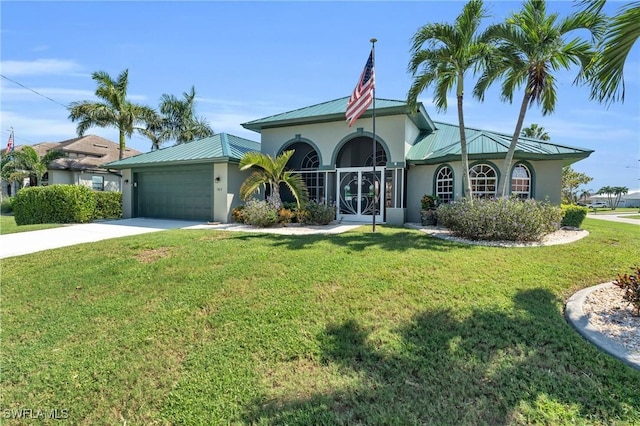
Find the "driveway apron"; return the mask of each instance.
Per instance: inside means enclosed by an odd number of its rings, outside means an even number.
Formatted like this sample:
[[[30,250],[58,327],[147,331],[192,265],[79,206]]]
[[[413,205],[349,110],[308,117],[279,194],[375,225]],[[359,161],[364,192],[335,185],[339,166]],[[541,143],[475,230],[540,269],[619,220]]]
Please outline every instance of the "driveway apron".
[[[201,222],[138,218],[115,220],[65,226],[57,228],[26,232],[22,232],[4,235],[0,235],[0,258],[7,258],[62,247],[114,238],[162,231],[164,230],[195,227],[202,224]]]

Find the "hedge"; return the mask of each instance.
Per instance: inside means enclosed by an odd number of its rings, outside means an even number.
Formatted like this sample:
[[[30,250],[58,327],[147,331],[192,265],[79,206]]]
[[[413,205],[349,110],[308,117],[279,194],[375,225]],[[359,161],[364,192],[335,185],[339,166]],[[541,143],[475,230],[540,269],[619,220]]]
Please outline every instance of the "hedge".
[[[122,218],[122,193],[118,192],[108,191],[104,192],[100,191],[95,191],[96,206],[94,214],[94,219],[117,219]]]
[[[85,223],[93,220],[96,208],[96,197],[93,191],[87,187],[78,185],[68,185],[59,184],[41,187],[30,187],[20,190],[13,199],[13,209],[16,225],[46,223]]]

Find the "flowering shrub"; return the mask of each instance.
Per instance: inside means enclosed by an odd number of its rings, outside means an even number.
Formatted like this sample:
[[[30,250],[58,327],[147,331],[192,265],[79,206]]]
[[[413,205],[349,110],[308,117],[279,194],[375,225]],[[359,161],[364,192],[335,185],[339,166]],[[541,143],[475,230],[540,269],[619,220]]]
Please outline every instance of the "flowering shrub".
[[[302,223],[316,225],[326,225],[330,223],[335,219],[336,211],[335,206],[314,202],[316,201],[308,201],[298,214],[298,220]]]
[[[479,199],[471,200],[466,197],[461,200],[439,206],[437,210],[438,219],[442,225],[450,229],[455,236],[473,240],[508,241],[539,241],[546,235],[559,229],[562,216],[561,209],[546,202],[541,202],[534,200],[526,200],[522,201],[516,198],[486,199]]]
[[[261,201],[253,199],[246,202],[243,212],[244,218],[244,223],[259,227],[267,227],[272,226],[278,223],[278,209],[271,201]]]
[[[612,283],[624,290],[623,299],[628,302],[634,307],[636,316],[640,316],[640,267],[631,268],[636,273],[630,275],[626,274],[622,275],[618,274],[618,279]]]

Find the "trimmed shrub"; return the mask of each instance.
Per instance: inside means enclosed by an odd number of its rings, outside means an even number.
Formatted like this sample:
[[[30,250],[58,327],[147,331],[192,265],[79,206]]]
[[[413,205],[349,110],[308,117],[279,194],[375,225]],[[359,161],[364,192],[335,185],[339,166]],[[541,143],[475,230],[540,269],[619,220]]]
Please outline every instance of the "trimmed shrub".
[[[17,225],[44,223],[84,223],[92,220],[96,207],[96,198],[93,191],[87,187],[78,185],[52,185],[43,187],[30,187],[20,190],[14,198],[13,205],[15,220]]]
[[[442,225],[450,229],[455,236],[473,240],[506,241],[516,241],[523,242],[540,240],[546,235],[559,229],[562,216],[561,209],[546,202],[541,202],[534,200],[521,200],[513,198],[489,199],[479,199],[471,200],[467,198],[439,206],[437,210],[438,219]]]
[[[96,206],[94,214],[94,219],[117,219],[122,218],[122,193],[110,191],[102,192],[104,191],[94,191],[96,202]]]
[[[13,208],[12,204],[13,200],[13,197],[3,197],[0,206],[0,212],[3,213],[11,213],[13,212]]]
[[[232,209],[232,213],[231,216],[233,221],[237,223],[244,224],[245,222],[245,207],[246,206],[242,205]]]
[[[579,228],[587,215],[588,209],[585,207],[574,205],[561,205],[563,216],[561,224],[563,226],[569,226]]]
[[[268,201],[260,201],[255,199],[247,201],[244,207],[244,219],[246,224],[248,224],[259,227],[269,227],[278,223],[278,208]]]
[[[302,224],[319,225],[326,225],[335,220],[336,214],[336,210],[335,206],[320,203],[313,201],[308,201],[298,214],[298,219]]]

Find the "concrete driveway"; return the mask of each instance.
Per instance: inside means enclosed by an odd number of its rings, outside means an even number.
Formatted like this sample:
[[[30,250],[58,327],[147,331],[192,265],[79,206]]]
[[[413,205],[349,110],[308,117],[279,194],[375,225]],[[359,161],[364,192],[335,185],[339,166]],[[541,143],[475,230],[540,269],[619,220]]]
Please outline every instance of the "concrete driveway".
[[[49,229],[3,235],[0,235],[0,258],[6,258],[62,247],[114,238],[148,233],[171,229],[198,227],[203,222],[138,218],[129,219],[114,220],[84,224],[78,224]]]

